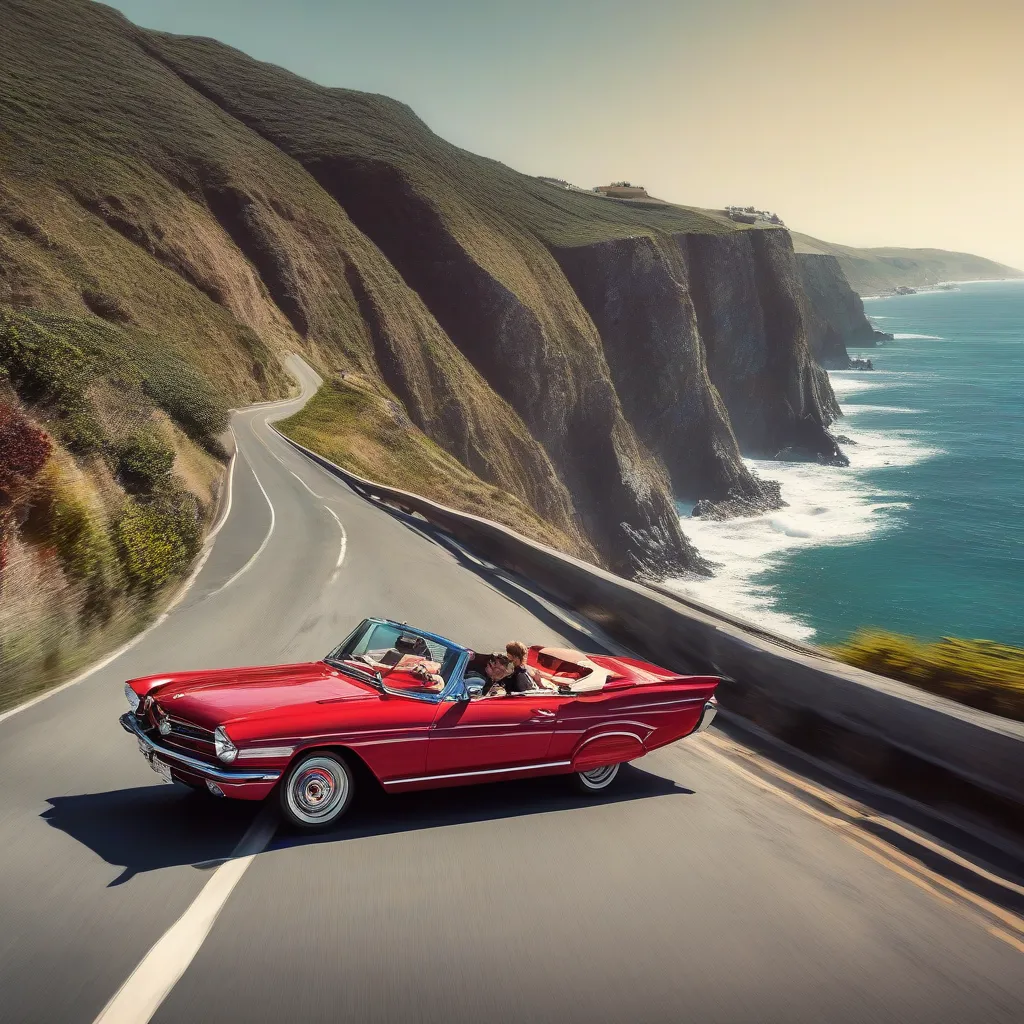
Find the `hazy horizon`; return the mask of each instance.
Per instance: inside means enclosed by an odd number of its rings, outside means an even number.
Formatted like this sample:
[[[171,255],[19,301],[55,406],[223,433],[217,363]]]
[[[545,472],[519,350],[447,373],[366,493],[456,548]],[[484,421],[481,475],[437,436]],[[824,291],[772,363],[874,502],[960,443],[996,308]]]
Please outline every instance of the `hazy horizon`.
[[[1024,32],[1024,4],[1014,0],[863,0],[839,6],[804,0],[720,0],[714,7],[689,0],[638,0],[628,8],[603,0],[522,1],[513,8],[492,8],[460,0],[379,0],[372,7],[347,0],[118,0],[113,5],[144,27],[215,38],[323,84],[383,93],[409,104],[441,137],[529,174],[557,176],[586,187],[626,178],[665,200],[701,207],[750,204],[778,212],[791,229],[846,245],[950,249],[971,252],[1024,270],[1024,135],[1012,99],[1024,97],[1024,64],[1016,51]]]

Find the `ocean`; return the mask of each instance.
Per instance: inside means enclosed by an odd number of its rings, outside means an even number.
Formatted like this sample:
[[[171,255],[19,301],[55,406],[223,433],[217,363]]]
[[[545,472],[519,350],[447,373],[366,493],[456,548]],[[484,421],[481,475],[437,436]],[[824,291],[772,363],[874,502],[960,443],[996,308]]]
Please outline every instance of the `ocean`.
[[[779,480],[788,507],[769,514],[718,523],[687,518],[689,507],[680,506],[682,526],[703,554],[718,565],[714,580],[668,582],[691,596],[790,637],[824,645],[844,638],[860,627],[879,627],[924,638],[958,635],[1024,646],[1024,281],[961,284],[959,290],[865,299],[865,310],[877,329],[896,335],[893,344],[849,351],[872,359],[875,370],[829,373],[844,414],[831,429],[857,443],[842,445],[852,464],[845,469],[747,459],[760,477]]]

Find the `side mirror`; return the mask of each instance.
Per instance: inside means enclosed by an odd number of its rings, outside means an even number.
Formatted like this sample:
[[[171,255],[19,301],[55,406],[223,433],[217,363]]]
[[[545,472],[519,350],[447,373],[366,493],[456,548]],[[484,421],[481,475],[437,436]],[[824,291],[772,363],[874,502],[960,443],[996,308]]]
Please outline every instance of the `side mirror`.
[[[467,700],[475,699],[481,696],[483,692],[483,683],[477,680],[470,680],[465,683],[465,691]]]

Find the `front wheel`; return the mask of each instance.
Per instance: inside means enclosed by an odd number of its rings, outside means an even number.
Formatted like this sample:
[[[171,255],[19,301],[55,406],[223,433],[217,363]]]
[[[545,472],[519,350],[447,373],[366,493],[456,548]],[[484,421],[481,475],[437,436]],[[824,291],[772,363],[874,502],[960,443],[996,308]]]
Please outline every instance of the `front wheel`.
[[[346,812],[354,794],[354,779],[351,770],[342,756],[331,752],[317,752],[300,757],[285,776],[280,789],[280,803],[284,816],[294,826],[305,831],[321,831],[332,827]]]
[[[588,795],[602,792],[611,786],[619,771],[620,765],[616,764],[595,768],[588,771],[576,772],[573,777],[578,790]]]

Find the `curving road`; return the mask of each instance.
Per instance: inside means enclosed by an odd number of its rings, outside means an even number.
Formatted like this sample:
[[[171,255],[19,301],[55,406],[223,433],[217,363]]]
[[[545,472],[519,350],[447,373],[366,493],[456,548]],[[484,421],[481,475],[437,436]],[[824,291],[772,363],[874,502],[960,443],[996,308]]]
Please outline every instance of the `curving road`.
[[[834,810],[845,801],[830,789],[808,795],[805,774],[786,775],[717,730],[649,756],[626,771],[621,788],[605,802],[578,800],[553,779],[360,801],[344,830],[312,841],[278,833],[273,815],[256,807],[184,796],[157,780],[118,725],[125,678],[161,670],[309,660],[321,656],[365,614],[382,613],[485,647],[511,638],[599,646],[559,610],[445,544],[424,525],[359,497],[285,444],[267,425],[297,408],[317,383],[311,371],[296,362],[303,398],[234,414],[237,448],[229,510],[200,570],[172,612],[130,649],[75,684],[0,720],[0,1021],[21,1024],[76,1022],[510,1021],[671,1022],[1019,1021],[1024,1018],[1024,921],[1003,908],[1024,890],[1001,882],[953,885],[935,864],[932,873]]]

